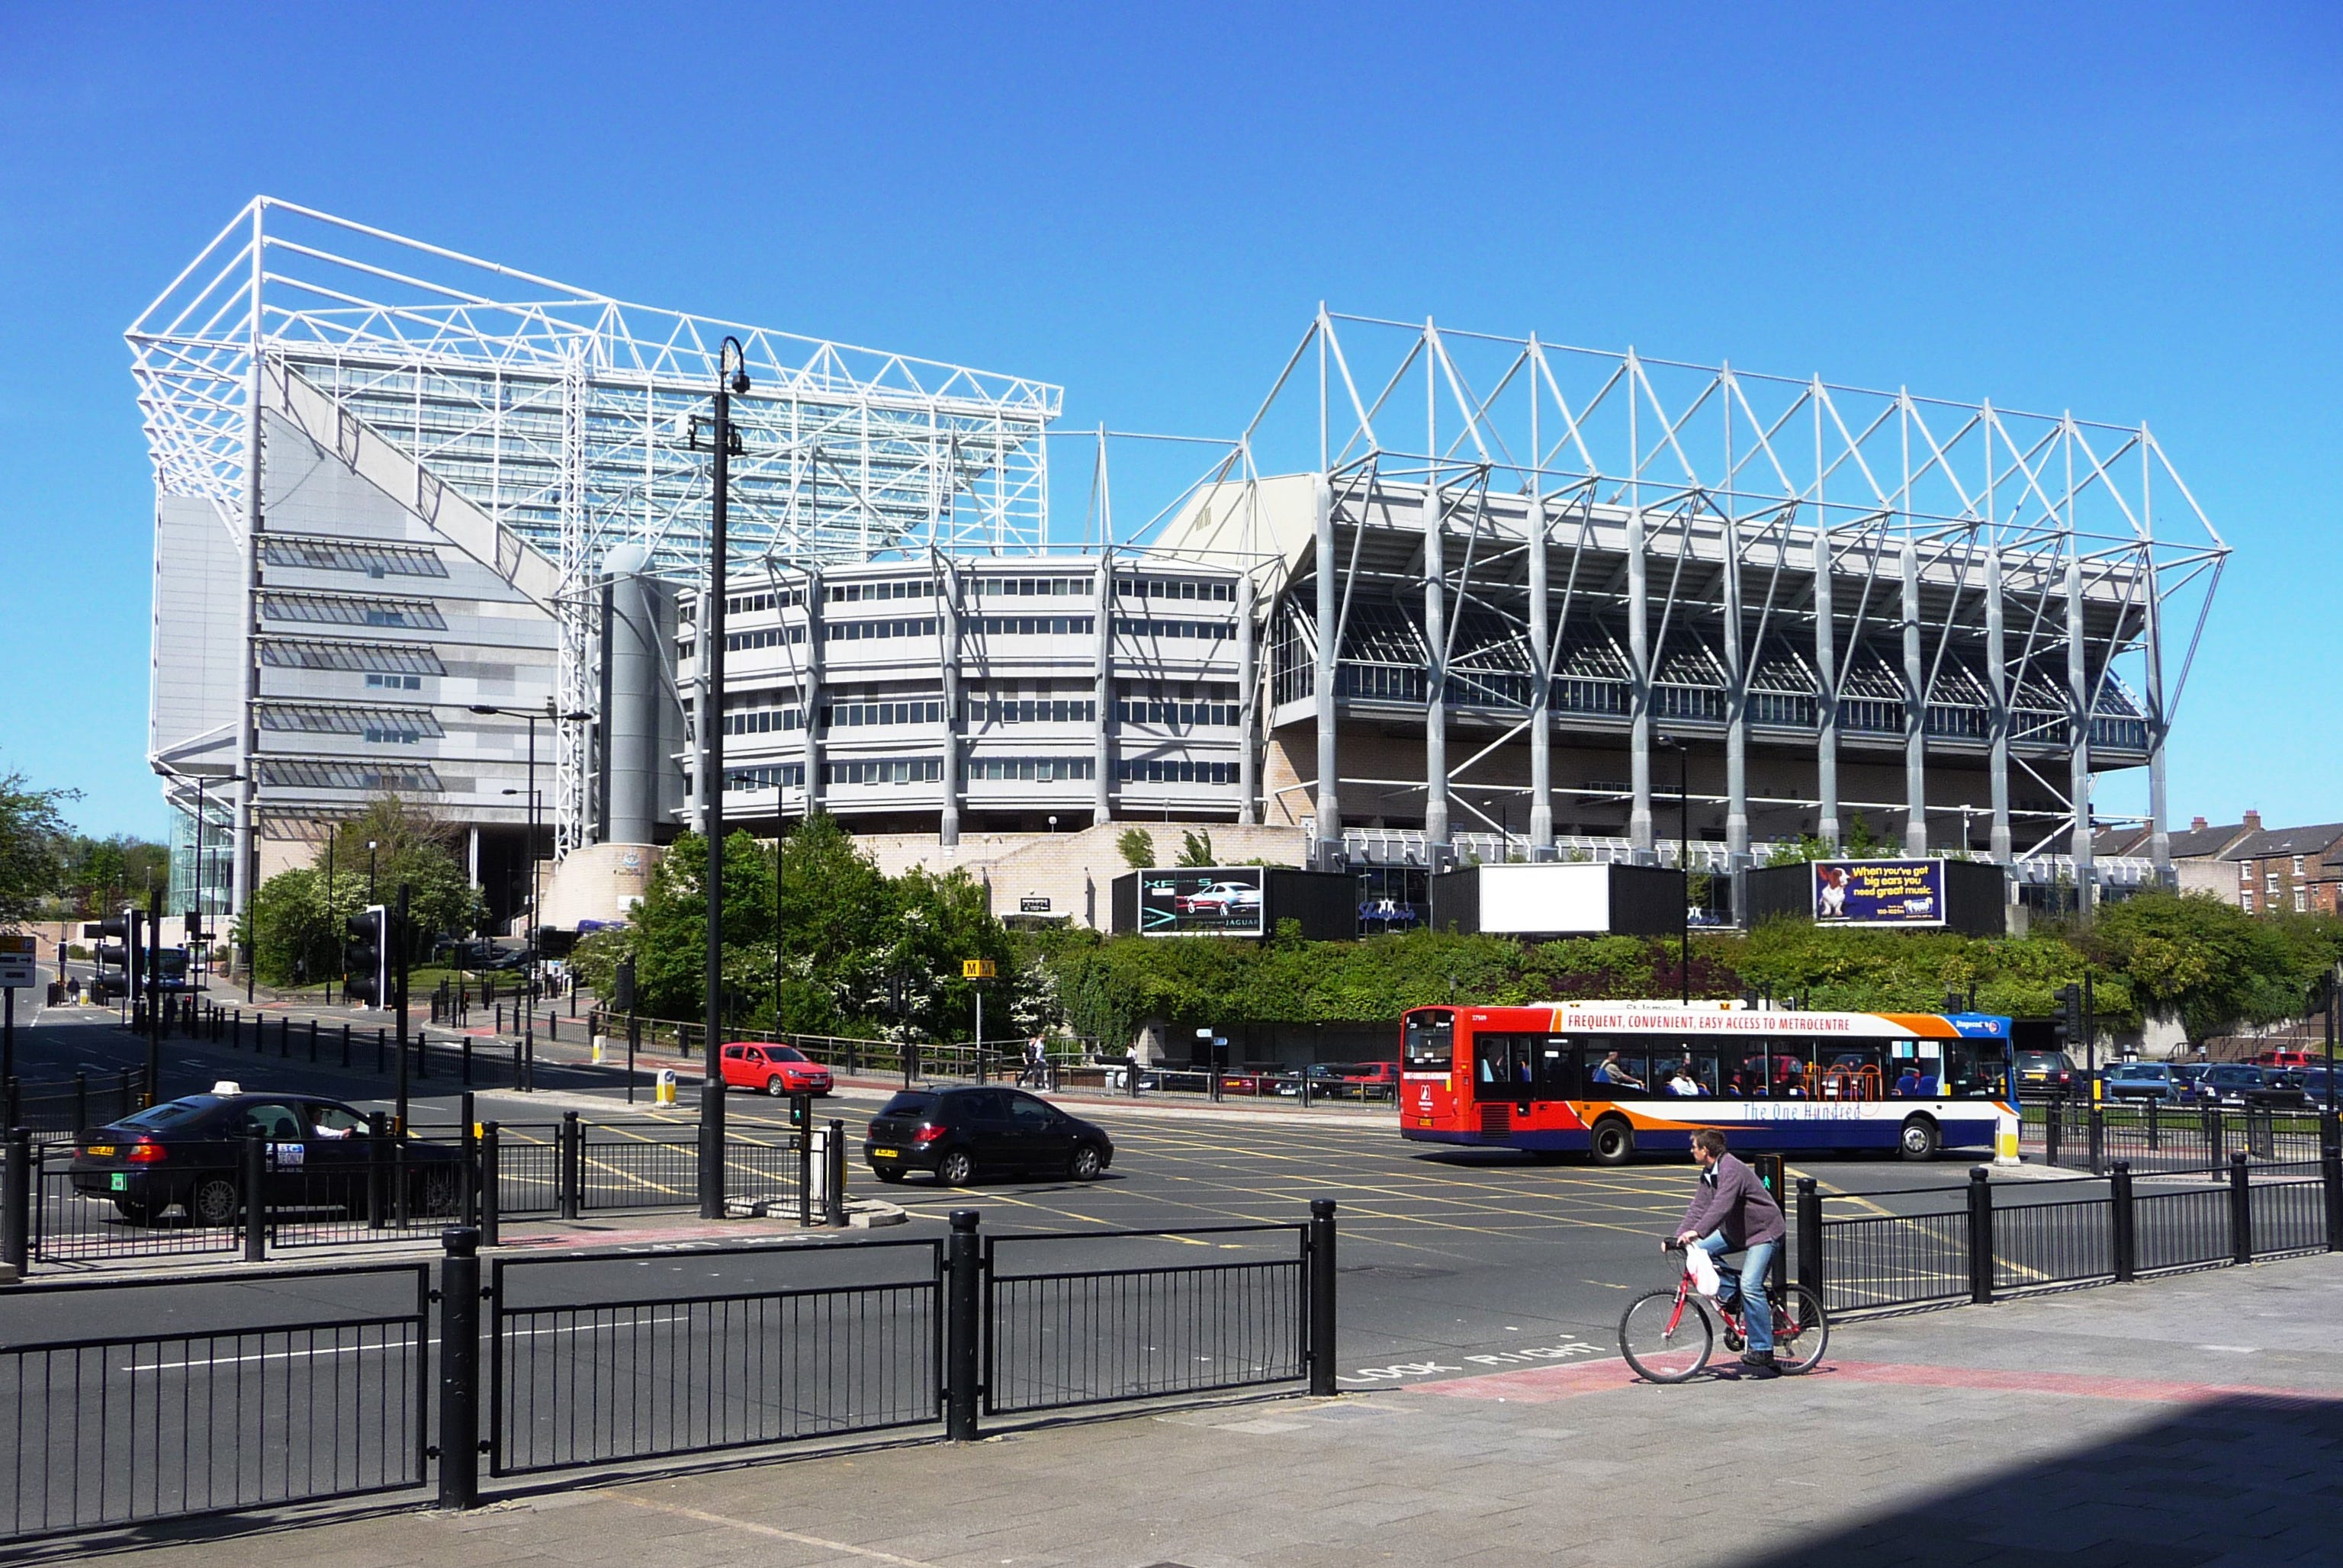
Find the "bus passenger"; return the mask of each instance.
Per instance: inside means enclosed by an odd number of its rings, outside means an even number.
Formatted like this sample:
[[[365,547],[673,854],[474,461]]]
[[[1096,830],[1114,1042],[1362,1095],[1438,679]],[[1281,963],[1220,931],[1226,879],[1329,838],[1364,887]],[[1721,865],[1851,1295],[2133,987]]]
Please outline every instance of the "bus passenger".
[[[1591,1076],[1593,1082],[1642,1091],[1645,1087],[1642,1081],[1632,1074],[1622,1060],[1620,1052],[1614,1049],[1598,1065]]]
[[[1668,1094],[1679,1097],[1696,1097],[1704,1093],[1702,1089],[1687,1067],[1678,1066],[1665,1085]]]
[[[1906,1098],[1916,1097],[1920,1091],[1920,1079],[1916,1062],[1906,1060],[1892,1091],[1895,1096]]]

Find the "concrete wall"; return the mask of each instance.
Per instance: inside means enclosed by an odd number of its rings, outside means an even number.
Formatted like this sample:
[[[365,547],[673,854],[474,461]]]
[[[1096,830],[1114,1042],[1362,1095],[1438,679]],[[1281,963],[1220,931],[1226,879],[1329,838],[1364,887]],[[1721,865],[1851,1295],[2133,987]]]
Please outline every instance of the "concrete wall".
[[[855,839],[891,876],[920,865],[938,874],[960,868],[989,889],[995,916],[1017,916],[1025,899],[1048,899],[1050,916],[1103,930],[1108,922],[1111,879],[1130,869],[1116,846],[1121,834],[1136,827],[1152,835],[1157,865],[1171,865],[1181,852],[1183,829],[1210,833],[1215,859],[1224,865],[1259,859],[1298,867],[1303,859],[1304,833],[1296,826],[1242,827],[1225,822],[1119,822],[1060,833],[965,833],[958,846],[941,847],[933,834],[865,834]]]

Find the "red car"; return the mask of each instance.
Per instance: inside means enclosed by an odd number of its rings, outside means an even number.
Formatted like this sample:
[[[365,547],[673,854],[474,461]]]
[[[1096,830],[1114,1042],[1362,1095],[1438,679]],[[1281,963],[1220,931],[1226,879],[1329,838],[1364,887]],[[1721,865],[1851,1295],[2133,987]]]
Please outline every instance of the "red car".
[[[1400,1065],[1397,1060],[1350,1063],[1341,1070],[1342,1081],[1349,1092],[1363,1100],[1386,1099],[1394,1097],[1400,1082]]]
[[[2306,1068],[2320,1063],[2309,1051],[2299,1050],[2278,1049],[2263,1052],[2255,1059],[2255,1064],[2268,1068],[2292,1069]]]
[[[727,1087],[759,1090],[773,1097],[798,1094],[828,1095],[833,1089],[830,1071],[791,1046],[736,1041],[722,1046],[720,1060],[723,1081]]]

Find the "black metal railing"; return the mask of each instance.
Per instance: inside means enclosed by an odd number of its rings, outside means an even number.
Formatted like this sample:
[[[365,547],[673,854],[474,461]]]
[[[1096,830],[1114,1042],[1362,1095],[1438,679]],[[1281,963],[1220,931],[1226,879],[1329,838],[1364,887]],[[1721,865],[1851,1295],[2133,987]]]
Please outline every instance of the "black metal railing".
[[[411,1489],[425,1483],[431,1267],[422,1262],[317,1271],[275,1271],[239,1276],[234,1292],[177,1281],[25,1285],[6,1299],[8,1347],[0,1350],[0,1404],[14,1413],[0,1430],[0,1538],[21,1540],[203,1514]],[[62,1332],[107,1293],[109,1315],[175,1324],[170,1332],[94,1337]],[[304,1322],[283,1322],[287,1290],[303,1300]]]
[[[2021,1131],[2027,1148],[2050,1165],[2103,1174],[2120,1160],[2137,1172],[2198,1170],[2225,1165],[2231,1152],[2243,1152],[2255,1162],[2296,1162],[2317,1160],[2321,1144],[2319,1114],[2312,1110],[2169,1105],[2157,1101],[2093,1106],[2077,1100],[2027,1101],[2021,1110]]]
[[[2062,1183],[2057,1196],[2036,1201],[1997,1202],[1986,1169],[1975,1169],[1958,1208],[1932,1194],[1927,1211],[1829,1215],[1826,1208],[1910,1201],[1911,1193],[1824,1194],[1811,1177],[1798,1181],[1794,1259],[1799,1277],[1835,1313],[1959,1301],[1989,1302],[1999,1293],[2046,1287],[2128,1281],[2156,1271],[2233,1263],[2318,1250],[2343,1251],[2343,1155],[2330,1146],[2318,1160],[2256,1164],[2240,1150],[2223,1166],[2192,1171],[2133,1172],[2127,1162],[2116,1161],[2107,1177]]]
[[[1299,1224],[1223,1226],[1178,1231],[1133,1231],[1085,1235],[988,1238],[984,1250],[985,1301],[982,1380],[986,1414],[1032,1412],[1167,1395],[1227,1391],[1302,1378],[1309,1362],[1310,1227]],[[1165,1251],[1204,1238],[1215,1248],[1255,1254],[1200,1264],[1153,1261]]]

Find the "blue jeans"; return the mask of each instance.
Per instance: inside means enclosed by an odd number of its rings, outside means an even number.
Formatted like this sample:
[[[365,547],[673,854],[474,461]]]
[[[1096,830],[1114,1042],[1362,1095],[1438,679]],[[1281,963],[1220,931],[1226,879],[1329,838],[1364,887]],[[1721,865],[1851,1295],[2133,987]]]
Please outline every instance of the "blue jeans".
[[[1744,1315],[1748,1349],[1753,1352],[1771,1352],[1775,1347],[1770,1302],[1766,1293],[1767,1276],[1781,1241],[1766,1241],[1747,1245],[1738,1272],[1737,1290],[1723,1288],[1734,1276],[1721,1269],[1719,1304],[1730,1307],[1737,1295]],[[1693,1243],[1708,1251],[1714,1260],[1730,1250],[1721,1229]]]

